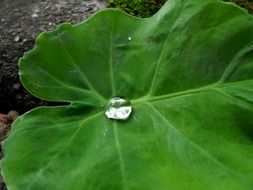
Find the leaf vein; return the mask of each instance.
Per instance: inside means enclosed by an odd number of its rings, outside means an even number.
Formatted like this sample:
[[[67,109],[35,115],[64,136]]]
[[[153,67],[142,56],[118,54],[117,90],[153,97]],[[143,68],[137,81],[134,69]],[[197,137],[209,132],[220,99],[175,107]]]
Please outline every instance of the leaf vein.
[[[240,63],[240,61],[243,57],[246,54],[252,51],[253,49],[253,44],[249,45],[251,46],[248,46],[237,53],[230,63],[226,68],[221,78],[218,82],[218,83],[222,83],[229,79],[233,73],[234,71]]]
[[[66,148],[71,142],[82,127],[86,122],[90,120],[95,118],[103,112],[99,112],[97,113],[92,115],[88,117],[87,117],[80,122],[80,124],[74,132],[70,137],[66,139],[66,141],[62,143],[63,145],[61,146],[65,148],[61,148],[59,152],[54,155],[54,156],[50,158],[46,165],[35,174],[35,178],[43,175],[43,171],[44,172],[49,168],[52,163],[60,154],[64,152],[65,149],[66,151]]]
[[[113,34],[114,26],[112,26],[112,30],[110,34],[110,45],[109,54],[109,58],[110,74],[111,80],[112,96],[116,95],[115,94],[115,90],[114,81],[113,64],[113,56],[112,58],[113,50]]]
[[[69,59],[71,64],[73,65],[80,75],[84,81],[87,85],[90,90],[93,91],[93,92],[102,103],[106,102],[105,101],[105,98],[97,92],[97,91],[92,85],[85,75],[83,73],[79,67],[78,67],[76,62],[73,58],[69,52],[65,47],[60,36],[58,37],[60,44],[62,47],[66,55]]]
[[[152,104],[148,103],[146,103],[164,122],[168,124],[167,125],[175,131],[190,144],[198,150],[205,156],[211,160],[217,165],[220,166],[225,169],[230,173],[234,174],[241,177],[245,177],[242,174],[232,168],[229,167],[225,165],[218,160],[208,152],[206,151],[201,147],[193,141],[187,137],[172,124],[166,117],[161,114],[160,110],[156,109]]]
[[[164,56],[166,45],[168,44],[172,30],[177,22],[177,21],[181,14],[183,7],[181,6],[175,19],[174,23],[173,23],[171,28],[172,28],[170,32],[169,32],[165,41],[162,47],[161,52],[159,55],[159,57],[155,67],[155,71],[153,77],[151,81],[151,85],[148,93],[146,96],[148,96],[152,95],[154,88],[155,82],[156,82],[159,71],[163,56]]]
[[[113,129],[115,142],[116,146],[119,159],[120,166],[120,170],[122,175],[122,178],[124,186],[124,190],[128,190],[129,189],[128,186],[126,178],[125,166],[121,150],[121,147],[118,135],[117,126],[115,121],[113,124]]]

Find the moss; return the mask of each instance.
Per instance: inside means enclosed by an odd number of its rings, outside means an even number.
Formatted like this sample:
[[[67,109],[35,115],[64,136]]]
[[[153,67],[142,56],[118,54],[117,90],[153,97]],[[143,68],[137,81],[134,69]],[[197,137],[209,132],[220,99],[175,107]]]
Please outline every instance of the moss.
[[[157,12],[160,8],[166,1],[166,0],[121,0],[107,0],[111,7],[115,7],[119,8],[132,15],[138,16],[141,17],[148,17],[152,15]],[[225,0],[223,1],[229,2],[233,2],[244,8],[248,10],[249,13],[253,14],[253,4],[252,0]]]
[[[111,7],[115,7],[119,8],[132,15],[138,16],[141,17],[148,17],[152,15],[157,12],[160,8],[166,1],[167,0],[131,0],[133,1],[127,0],[107,0]]]
[[[233,2],[242,7],[246,9],[251,14],[253,14],[253,4],[252,0],[225,0],[223,1],[229,2]]]

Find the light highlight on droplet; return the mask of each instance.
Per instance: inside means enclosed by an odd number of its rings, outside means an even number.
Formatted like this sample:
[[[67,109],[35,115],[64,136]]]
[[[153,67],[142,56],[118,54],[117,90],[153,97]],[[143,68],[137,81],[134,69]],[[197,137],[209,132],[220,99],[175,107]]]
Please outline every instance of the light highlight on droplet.
[[[132,107],[130,101],[124,98],[120,97],[115,97],[111,99],[110,99],[105,108],[105,114],[109,119],[120,120],[127,120],[130,116],[132,111]]]

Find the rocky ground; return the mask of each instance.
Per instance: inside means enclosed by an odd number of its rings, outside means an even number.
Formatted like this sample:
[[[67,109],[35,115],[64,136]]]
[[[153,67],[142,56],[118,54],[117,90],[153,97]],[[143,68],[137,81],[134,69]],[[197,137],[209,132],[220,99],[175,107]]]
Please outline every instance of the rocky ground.
[[[66,22],[77,23],[85,19],[98,10],[107,6],[106,1],[98,0],[20,0],[0,0],[0,79],[0,143],[4,139],[8,132],[11,124],[19,114],[21,114],[31,109],[40,105],[46,105],[55,104],[40,100],[30,95],[22,86],[19,80],[18,71],[18,60],[23,54],[25,52],[31,49],[34,45],[36,37],[42,32],[54,29],[59,23]],[[4,190],[6,188],[1,178],[0,179],[0,190]],[[2,157],[2,153],[0,149],[1,158]]]
[[[28,110],[39,105],[49,104],[48,103],[35,98],[25,91],[19,80],[18,73],[18,60],[26,51],[31,49],[34,45],[35,39],[41,32],[54,29],[60,23],[65,22],[78,23],[106,5],[105,1],[87,0],[40,0],[16,0],[12,1],[8,0],[0,0],[0,40],[1,38],[0,50],[0,113],[8,113],[9,111],[14,109],[20,113],[23,113]]]

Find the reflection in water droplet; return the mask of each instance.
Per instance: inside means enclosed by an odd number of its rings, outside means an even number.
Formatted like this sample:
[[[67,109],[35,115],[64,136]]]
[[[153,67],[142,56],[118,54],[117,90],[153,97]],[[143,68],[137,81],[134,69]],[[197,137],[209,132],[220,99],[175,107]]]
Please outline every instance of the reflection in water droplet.
[[[132,111],[132,107],[130,101],[126,99],[119,97],[113,97],[107,104],[105,110],[105,114],[108,118],[116,120],[127,120],[130,116]]]
[[[128,39],[130,42],[132,39],[132,37],[129,36]]]

